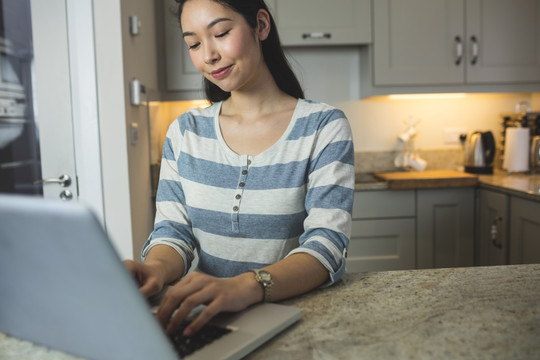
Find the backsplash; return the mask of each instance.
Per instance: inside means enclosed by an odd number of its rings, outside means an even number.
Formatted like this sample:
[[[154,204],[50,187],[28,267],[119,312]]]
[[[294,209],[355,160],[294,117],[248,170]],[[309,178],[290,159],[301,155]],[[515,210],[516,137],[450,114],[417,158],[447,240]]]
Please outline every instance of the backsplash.
[[[375,151],[373,152],[355,152],[355,173],[364,173],[405,170],[394,165],[394,161],[400,151]],[[451,169],[456,170],[463,166],[463,152],[460,147],[459,149],[445,149],[423,150],[417,150],[418,155],[427,162],[426,170]]]

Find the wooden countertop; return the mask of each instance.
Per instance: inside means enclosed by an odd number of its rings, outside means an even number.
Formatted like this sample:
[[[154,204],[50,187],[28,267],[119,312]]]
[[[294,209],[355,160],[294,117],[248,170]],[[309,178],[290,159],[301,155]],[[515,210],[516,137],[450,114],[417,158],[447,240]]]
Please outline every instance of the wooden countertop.
[[[453,170],[431,170],[419,172],[414,171],[396,172],[375,172],[375,177],[388,183],[388,189],[412,189],[441,188],[464,187],[475,187],[478,183],[478,176],[473,174],[466,173]]]

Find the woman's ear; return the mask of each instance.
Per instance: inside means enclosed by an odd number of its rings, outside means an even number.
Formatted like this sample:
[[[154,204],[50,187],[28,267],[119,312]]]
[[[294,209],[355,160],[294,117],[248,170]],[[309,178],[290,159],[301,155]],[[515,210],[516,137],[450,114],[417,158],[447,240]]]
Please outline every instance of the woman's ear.
[[[271,28],[271,24],[270,17],[269,13],[265,10],[263,9],[259,9],[257,15],[257,33],[259,41],[263,41],[267,38]]]

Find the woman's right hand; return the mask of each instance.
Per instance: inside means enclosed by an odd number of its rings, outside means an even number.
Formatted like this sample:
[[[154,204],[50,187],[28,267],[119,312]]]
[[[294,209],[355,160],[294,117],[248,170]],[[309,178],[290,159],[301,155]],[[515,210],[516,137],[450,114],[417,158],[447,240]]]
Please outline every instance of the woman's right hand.
[[[141,263],[130,260],[125,260],[124,263],[138,283],[140,290],[145,297],[148,298],[159,293],[162,289],[165,283],[163,272],[158,263]]]

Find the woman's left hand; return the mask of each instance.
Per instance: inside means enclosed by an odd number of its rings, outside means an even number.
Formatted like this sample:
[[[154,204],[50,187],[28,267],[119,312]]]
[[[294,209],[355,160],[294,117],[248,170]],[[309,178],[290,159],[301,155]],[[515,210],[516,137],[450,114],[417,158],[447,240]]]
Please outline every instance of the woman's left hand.
[[[207,305],[183,332],[186,337],[197,331],[213,317],[223,311],[240,311],[252,304],[261,301],[263,292],[261,285],[256,282],[252,273],[244,273],[232,278],[218,278],[198,272],[192,272],[169,289],[162,300],[157,313],[157,318],[168,333],[174,333],[194,308],[202,304]]]

